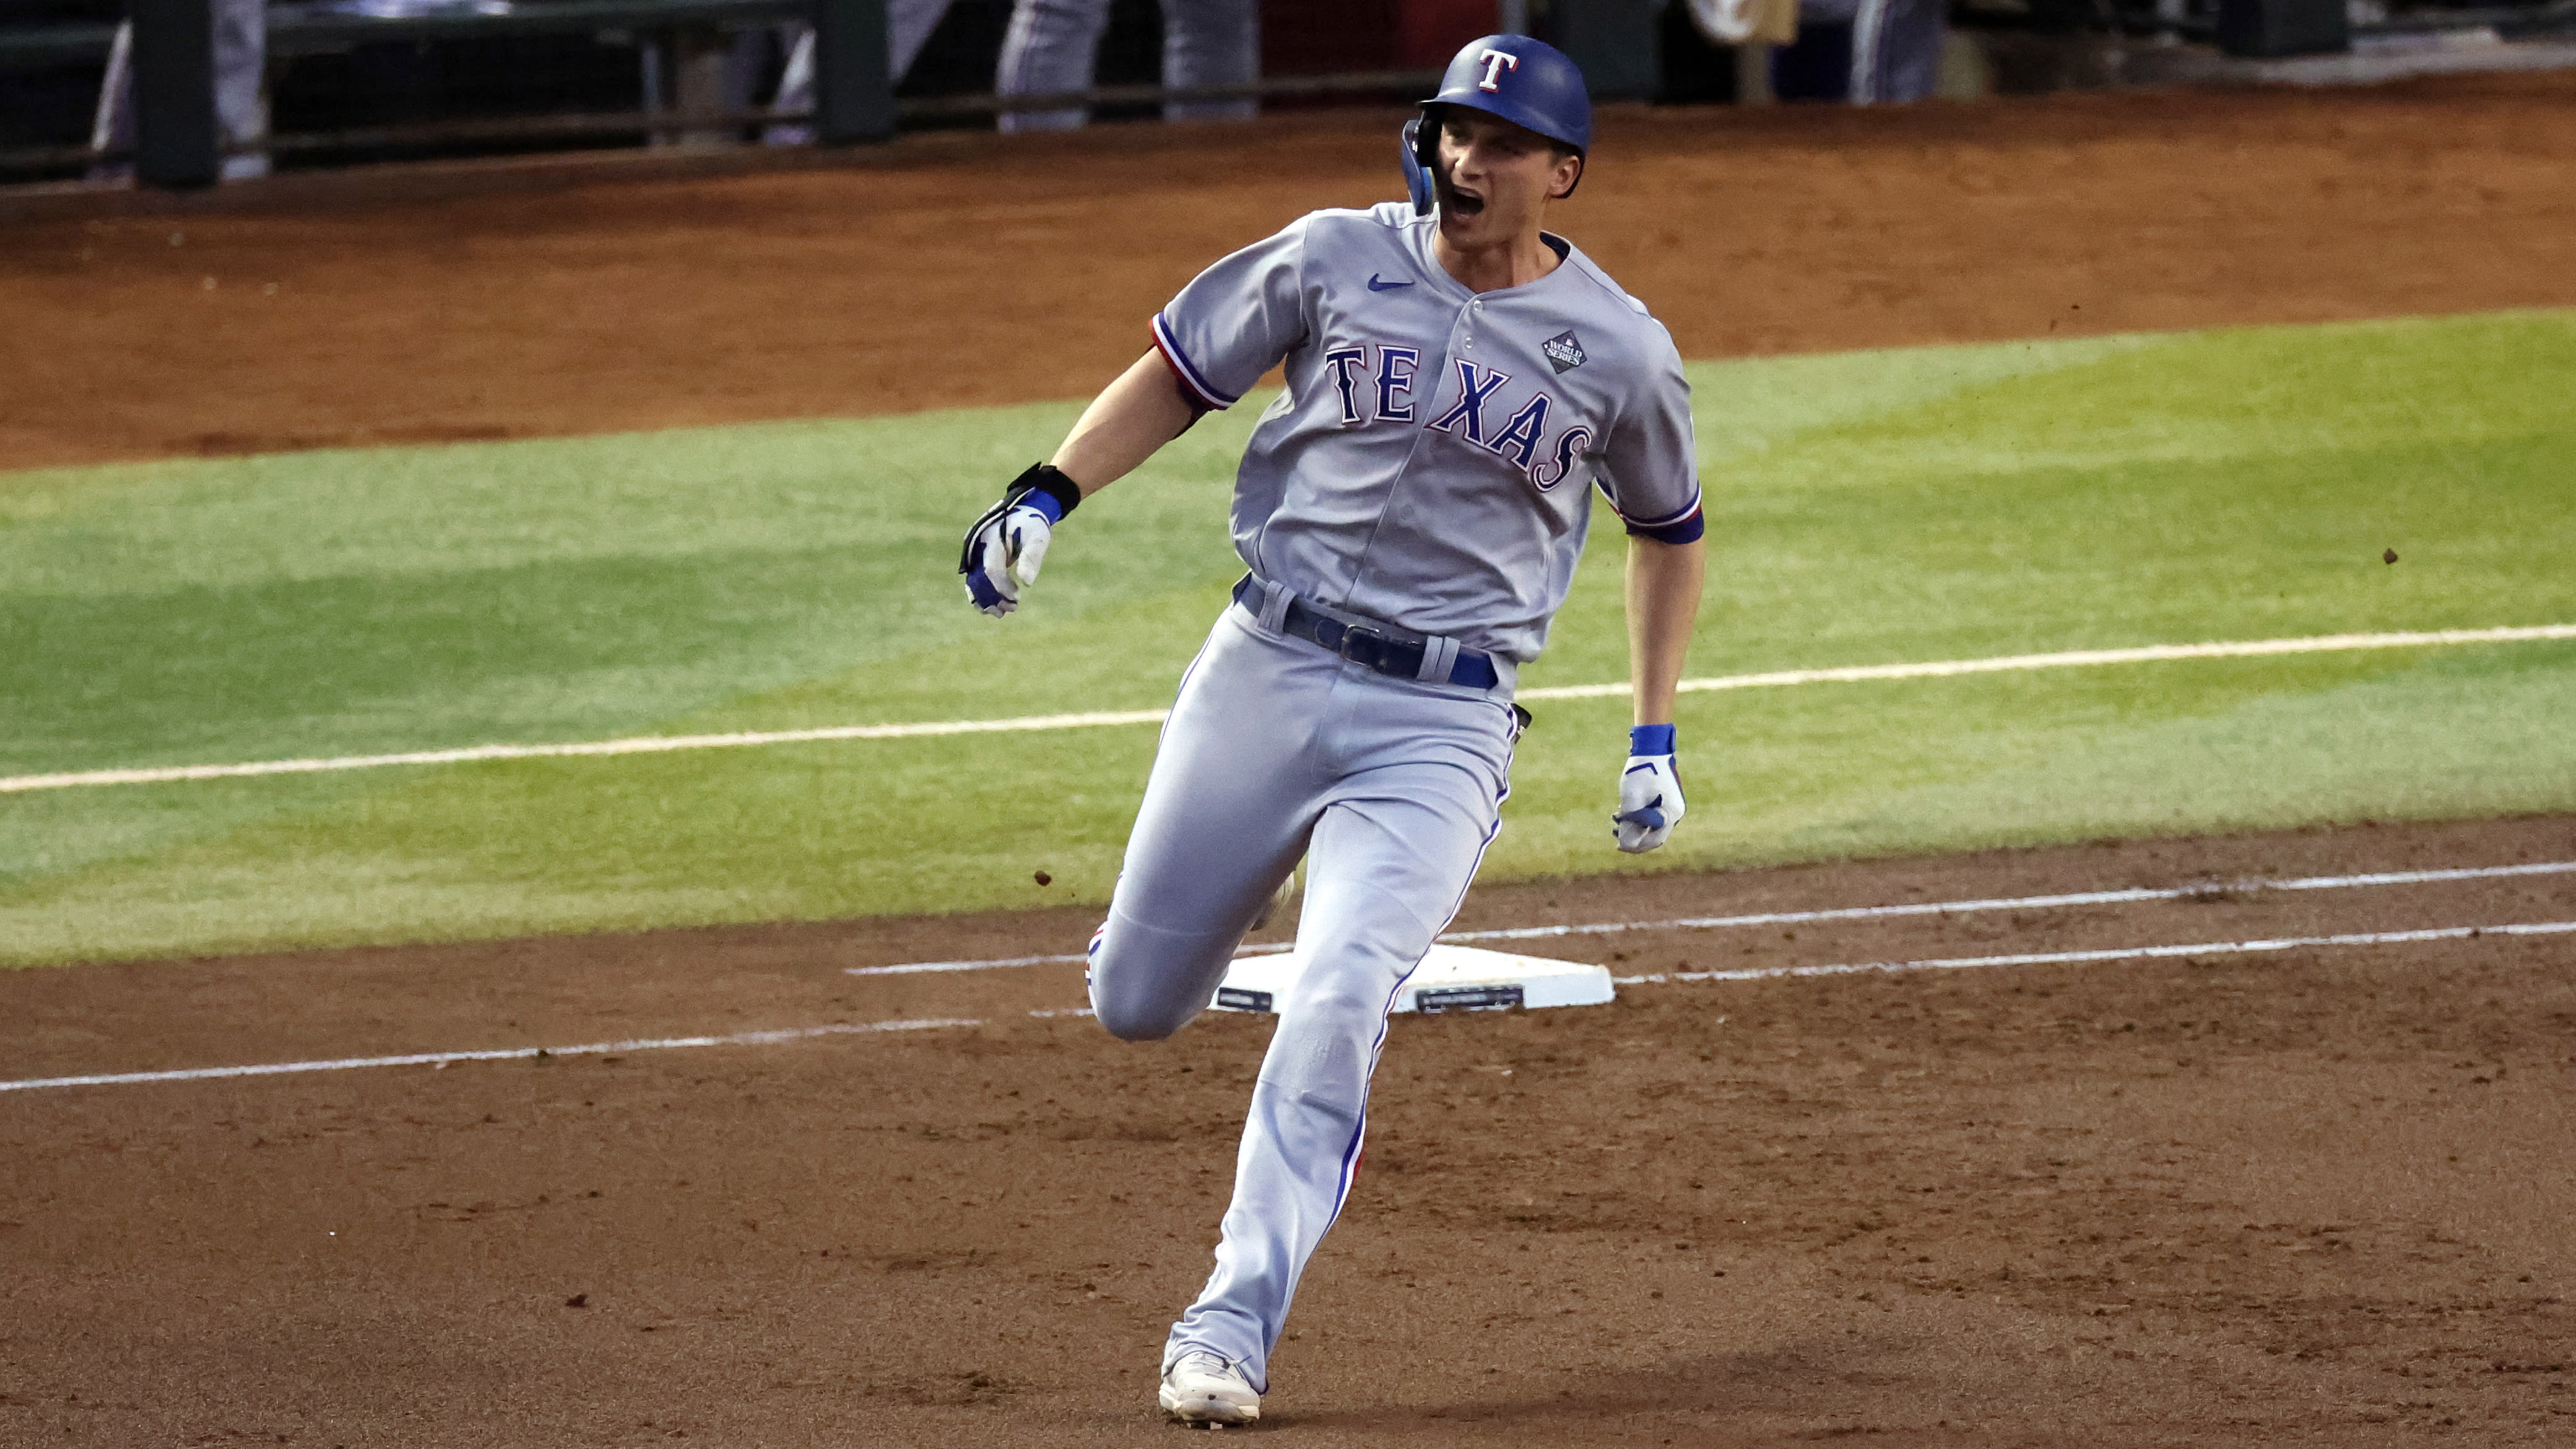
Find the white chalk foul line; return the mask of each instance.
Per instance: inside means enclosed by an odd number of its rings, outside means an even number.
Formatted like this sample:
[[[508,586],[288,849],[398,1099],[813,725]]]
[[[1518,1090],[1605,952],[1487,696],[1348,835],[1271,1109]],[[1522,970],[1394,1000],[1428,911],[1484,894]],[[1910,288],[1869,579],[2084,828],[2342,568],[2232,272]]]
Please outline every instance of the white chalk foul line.
[[[2012,898],[1994,898],[1640,921],[1589,923],[1446,933],[1438,939],[1448,944],[1669,930],[1702,930],[1832,921],[1880,919],[2199,898],[2229,894],[2343,889],[2576,873],[2576,860],[2488,867],[2458,868],[2201,884],[2176,888],[2134,888]],[[1082,953],[844,968],[846,973],[861,976],[956,972],[1082,962]],[[1236,956],[1276,954],[1293,948],[1287,943],[1241,947]]]
[[[1939,662],[1797,670],[1684,680],[1676,687],[1684,693],[1822,683],[1938,678],[1977,674],[2197,659],[2250,657],[2375,649],[2576,639],[2576,624],[2455,630],[2370,633],[2062,652]],[[1626,696],[1629,684],[1568,686],[1520,691],[1518,697],[1538,700]]]
[[[2488,937],[2520,937],[2576,933],[2576,920],[2063,952],[1702,972],[1660,973],[1614,978],[1621,985],[1690,983],[2057,964],[2071,964],[2274,952],[2301,948],[2387,945]],[[108,1086],[264,1076],[370,1068],[619,1053],[690,1047],[773,1045],[818,1037],[979,1026],[981,1019],[947,1018],[830,1025],[705,1036],[633,1040],[562,1047],[426,1053],[268,1064],[0,1081],[0,1092],[88,1086]],[[1033,1019],[1076,1018],[1092,1015],[1087,1008],[1029,1011]]]
[[[806,743],[1044,731],[1161,723],[1168,711],[1156,709],[677,736],[651,736],[566,744],[488,745],[421,751],[239,763],[77,771],[0,777],[0,793],[542,758],[609,756]],[[1965,675],[2180,660],[2576,639],[2576,623],[2459,630],[2374,633],[2063,652],[1962,660],[1769,672],[1680,680],[1682,693],[1827,683],[1941,678]],[[1631,686],[1625,683],[1550,687],[1519,691],[1519,698],[1537,700],[1626,696]]]
[[[2183,899],[2207,899],[2224,895],[2362,888],[2483,879],[2576,873],[2576,860],[2499,866],[2315,877],[2281,880],[2251,879],[2234,882],[2209,882],[2174,888],[2134,888],[2012,898],[1977,899],[1630,922],[1609,922],[1451,933],[1443,941],[1515,940],[1659,930],[1715,929],[1831,921],[1879,919]]]
[[[1621,985],[1753,980],[2057,964],[2071,964],[2265,953],[2305,948],[2390,945],[2488,937],[2517,937],[2576,933],[2576,921],[2560,921],[2141,947],[1904,961],[1649,974],[1614,978]]]
[[[992,720],[931,722],[680,736],[654,736],[569,744],[493,745],[375,755],[293,759],[235,764],[137,768],[0,777],[0,793],[94,786],[160,783],[482,761],[626,755],[816,742],[1035,731],[1161,722],[1167,711],[1077,713]]]
[[[0,1092],[87,1086],[123,1085],[293,1074],[398,1066],[443,1066],[452,1063],[615,1054],[679,1048],[775,1044],[820,1037],[978,1026],[981,1020],[944,1018],[827,1025],[704,1036],[631,1040],[563,1046],[424,1053],[251,1065],[0,1081]]]

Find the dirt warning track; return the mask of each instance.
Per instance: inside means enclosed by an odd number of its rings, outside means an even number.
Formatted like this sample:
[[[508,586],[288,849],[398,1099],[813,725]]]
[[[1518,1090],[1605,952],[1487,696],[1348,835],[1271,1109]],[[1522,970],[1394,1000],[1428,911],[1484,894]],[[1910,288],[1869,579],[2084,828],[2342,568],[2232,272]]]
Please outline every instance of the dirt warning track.
[[[1905,1444],[2552,1444],[2576,1427],[2576,1248],[2563,1207],[2576,1187],[2576,978],[2569,938],[2486,939],[2233,958],[1627,987],[1613,1007],[1398,1020],[1381,1071],[1360,1187],[1305,1283],[1263,1430],[1308,1442],[1787,1443],[1852,1434]],[[1107,1444],[1150,1433],[1153,1356],[1170,1316],[1201,1280],[1266,1019],[1212,1015],[1163,1046],[1125,1046],[1061,1010],[1081,1003],[1078,967],[852,978],[848,965],[1044,949],[1088,923],[1027,914],[16,972],[0,981],[0,1054],[14,1076],[934,1018],[980,1024],[677,1050],[0,1094],[10,1173],[0,1192],[2,1428],[31,1445],[248,1440],[310,1444]],[[2576,860],[2576,823],[2532,821],[2170,842],[1476,892],[1462,927],[1806,909],[2132,886],[2208,886],[2181,898],[2057,910],[1624,936],[1552,947],[1632,973],[2576,918],[2576,874],[2545,874],[2304,893],[2226,890],[2233,879]]]
[[[1320,205],[1366,206],[1398,196],[1392,112],[1283,117],[1244,127],[1106,127],[1073,136],[915,138],[844,168],[403,202],[387,183],[352,188],[343,207],[0,225],[0,469],[208,452],[618,431],[777,418],[862,415],[1088,395],[1146,347],[1145,319],[1203,264]],[[1596,166],[1558,224],[1668,324],[1686,358],[2576,304],[2576,73],[2450,78],[2361,92],[2097,95],[1861,112],[1828,108],[1605,110]]]

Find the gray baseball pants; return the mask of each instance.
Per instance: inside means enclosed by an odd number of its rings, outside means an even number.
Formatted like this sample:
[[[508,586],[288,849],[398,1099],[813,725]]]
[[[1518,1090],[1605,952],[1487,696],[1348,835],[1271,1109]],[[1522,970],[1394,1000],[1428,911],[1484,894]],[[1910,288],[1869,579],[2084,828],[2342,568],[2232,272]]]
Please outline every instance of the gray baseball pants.
[[[1308,864],[1298,944],[1312,964],[1277,1006],[1277,1023],[1254,1088],[1212,1277],[1169,1334],[1164,1367],[1190,1347],[1218,1353],[1266,1393],[1267,1367],[1303,1268],[1345,1201],[1361,1155],[1369,1084],[1396,992],[1453,916],[1498,825],[1510,767],[1512,723],[1504,693],[1387,677],[1264,627],[1247,608],[1229,607],[1185,679],[1161,740],[1107,919],[1091,946],[1089,992],[1100,1022],[1125,1040],[1165,1038],[1207,1008],[1245,931],[1302,855]]]

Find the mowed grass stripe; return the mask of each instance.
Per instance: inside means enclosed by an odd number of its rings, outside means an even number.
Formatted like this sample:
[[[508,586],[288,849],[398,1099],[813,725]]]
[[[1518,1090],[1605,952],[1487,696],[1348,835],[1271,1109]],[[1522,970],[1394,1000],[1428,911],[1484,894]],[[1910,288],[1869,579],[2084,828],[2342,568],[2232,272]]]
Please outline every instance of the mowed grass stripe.
[[[1169,711],[1157,710],[1075,713],[987,720],[940,721],[704,735],[654,736],[554,745],[487,745],[383,755],[77,772],[0,778],[0,793],[523,759],[591,757],[808,743],[1036,732],[1160,723]],[[1736,689],[1957,677],[1966,675],[2198,659],[2254,657],[2358,650],[2576,639],[2576,625],[2544,625],[2152,646],[2132,649],[2075,651],[1981,659],[1798,670],[1681,680],[1675,687],[1684,694]],[[1631,685],[1625,683],[1548,687],[1521,692],[1519,697],[1536,700],[1628,697]]]
[[[1079,515],[1022,613],[997,624],[962,607],[953,573],[957,529],[1063,432],[1079,405],[617,437],[176,463],[0,479],[0,776],[408,754],[479,742],[507,747],[1160,711],[1240,569],[1226,540],[1229,480],[1256,401],[1203,424]],[[2576,317],[2541,313],[1691,365],[1715,560],[1690,673],[1715,680],[1955,661],[2576,620],[2576,427],[2560,383],[2576,372]],[[701,749],[0,794],[0,960],[15,963],[1102,901],[1155,747],[1150,730],[1098,728],[944,734],[871,748]],[[1537,702],[1488,878],[1702,867],[2133,835],[2576,808],[2576,639],[2351,650],[1923,677],[1898,688],[1731,687],[1685,694],[1679,711],[1692,814],[1667,850],[1632,862],[1609,847],[1606,792],[1625,746],[1617,524],[1596,514],[1598,536],[1522,696]]]

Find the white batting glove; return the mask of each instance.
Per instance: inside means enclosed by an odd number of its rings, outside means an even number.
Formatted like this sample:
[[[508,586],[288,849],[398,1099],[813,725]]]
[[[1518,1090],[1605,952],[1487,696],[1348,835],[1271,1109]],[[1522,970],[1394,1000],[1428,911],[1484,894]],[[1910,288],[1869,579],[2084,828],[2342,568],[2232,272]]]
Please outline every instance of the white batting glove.
[[[1067,498],[1078,503],[1080,495],[1070,480],[1046,465],[1038,465],[1022,475],[967,531],[959,567],[970,602],[983,613],[998,619],[1017,610],[1021,589],[1036,582],[1052,537],[1052,526],[1071,510]]]
[[[964,584],[971,602],[986,615],[1004,617],[1017,609],[1021,587],[1036,583],[1051,536],[1051,523],[1039,508],[1024,504],[1012,507],[980,525],[968,540],[969,563]]]
[[[1687,810],[1677,771],[1675,726],[1667,724],[1631,727],[1631,750],[1620,777],[1620,808],[1612,817],[1617,848],[1624,853],[1644,853],[1662,846]]]

